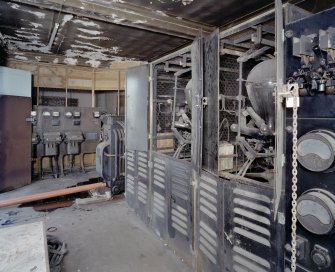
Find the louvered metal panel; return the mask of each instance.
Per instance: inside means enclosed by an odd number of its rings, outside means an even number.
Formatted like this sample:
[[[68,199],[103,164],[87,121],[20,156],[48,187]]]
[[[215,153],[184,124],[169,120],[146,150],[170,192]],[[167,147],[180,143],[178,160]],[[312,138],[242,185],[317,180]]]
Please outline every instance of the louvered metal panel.
[[[221,259],[222,239],[221,228],[222,230],[223,219],[221,215],[221,211],[223,207],[222,198],[222,192],[223,188],[222,183],[218,182],[218,178],[213,175],[203,172],[202,172],[198,186],[197,197],[198,204],[197,205],[197,246],[198,250],[197,261],[199,271],[221,271],[222,265]]]
[[[149,179],[148,158],[148,153],[146,152],[142,152],[138,151],[137,154],[137,178],[138,182],[137,193],[137,202],[135,210],[136,212],[141,218],[144,222],[147,222],[148,218],[148,200],[149,196],[148,187]]]
[[[153,192],[152,199],[151,224],[152,228],[153,228],[157,235],[164,239],[166,238],[167,234],[167,200],[166,202],[167,196],[166,187],[167,187],[166,183],[167,161],[164,156],[158,153],[154,152],[153,155],[153,167],[152,171],[153,183],[152,188]]]
[[[192,256],[191,252],[192,242],[192,202],[191,197],[192,193],[191,186],[191,163],[173,158],[153,151],[153,167],[152,171],[153,181],[152,209],[151,218],[151,224],[156,233],[166,241],[172,249],[186,261],[192,264]]]
[[[168,184],[168,224],[169,244],[186,262],[192,263],[191,246],[192,248],[192,229],[193,231],[192,222],[192,201],[191,194],[192,196],[191,177],[191,165],[189,162],[176,159],[169,157],[168,168],[168,180],[170,181]]]
[[[128,205],[134,209],[136,208],[136,206],[137,200],[136,202],[138,186],[137,173],[137,152],[135,151],[131,151],[127,150],[126,155],[126,173],[125,177],[126,183],[126,190],[125,188],[126,194],[126,198]]]
[[[276,227],[273,221],[272,204],[272,196],[273,192],[272,188],[245,184],[241,184],[237,182],[225,181],[224,186],[225,190],[224,195],[225,206],[224,213],[225,222],[224,226],[225,242],[225,256],[224,263],[225,271],[231,271],[240,272],[244,271],[257,272],[265,272],[276,271],[276,260],[277,252],[274,233]]]

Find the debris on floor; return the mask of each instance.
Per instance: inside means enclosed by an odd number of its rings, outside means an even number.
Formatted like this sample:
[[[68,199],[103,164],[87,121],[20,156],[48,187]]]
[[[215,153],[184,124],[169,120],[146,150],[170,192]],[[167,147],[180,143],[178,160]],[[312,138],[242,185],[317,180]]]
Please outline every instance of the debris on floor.
[[[61,271],[62,263],[64,257],[67,253],[68,252],[67,247],[65,242],[59,240],[59,238],[53,235],[47,235],[47,239],[48,249],[49,258],[50,272],[59,272]]]
[[[111,200],[112,196],[111,197],[111,192],[109,188],[100,188],[93,190],[89,191],[89,193],[91,197],[83,198],[77,198],[75,201],[76,206],[85,205],[89,204],[102,202],[106,201]]]

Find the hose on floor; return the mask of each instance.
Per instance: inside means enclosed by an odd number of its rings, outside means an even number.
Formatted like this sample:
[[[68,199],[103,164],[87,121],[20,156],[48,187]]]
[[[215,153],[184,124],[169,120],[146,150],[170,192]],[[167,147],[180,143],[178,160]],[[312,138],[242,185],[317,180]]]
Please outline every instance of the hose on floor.
[[[63,259],[65,255],[68,251],[65,242],[59,240],[58,237],[51,235],[47,235],[47,239],[48,249],[49,258],[50,272],[60,272],[62,267],[61,266]]]

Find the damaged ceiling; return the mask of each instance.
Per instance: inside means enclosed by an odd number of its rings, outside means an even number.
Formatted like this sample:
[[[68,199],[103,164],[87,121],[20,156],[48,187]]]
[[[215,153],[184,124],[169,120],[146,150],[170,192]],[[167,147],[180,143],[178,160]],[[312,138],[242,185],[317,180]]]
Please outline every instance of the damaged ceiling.
[[[216,28],[272,5],[273,1],[268,0],[248,1],[240,1],[234,0],[224,1],[210,0],[206,1],[194,0],[141,0],[135,1],[125,0],[16,0],[14,1],[0,1],[0,40],[7,46],[11,58],[26,61],[36,61],[98,67],[105,67],[116,61],[134,60],[143,61],[149,61],[187,44],[189,44],[201,29],[204,34],[208,34]],[[314,8],[313,1],[304,1],[301,3],[310,2],[309,7]]]

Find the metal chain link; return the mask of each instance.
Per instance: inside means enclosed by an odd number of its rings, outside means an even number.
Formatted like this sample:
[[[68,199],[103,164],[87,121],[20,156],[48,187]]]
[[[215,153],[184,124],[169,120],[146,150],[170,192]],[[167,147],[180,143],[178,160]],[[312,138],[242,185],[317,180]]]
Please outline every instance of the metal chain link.
[[[291,212],[292,216],[291,227],[291,272],[296,272],[296,254],[297,256],[296,246],[297,212],[297,185],[298,181],[297,174],[297,146],[298,138],[297,140],[298,117],[298,90],[294,89],[292,90],[293,97],[293,104],[292,127],[292,135],[293,133],[292,142],[292,195],[292,199],[291,206],[292,204]]]

